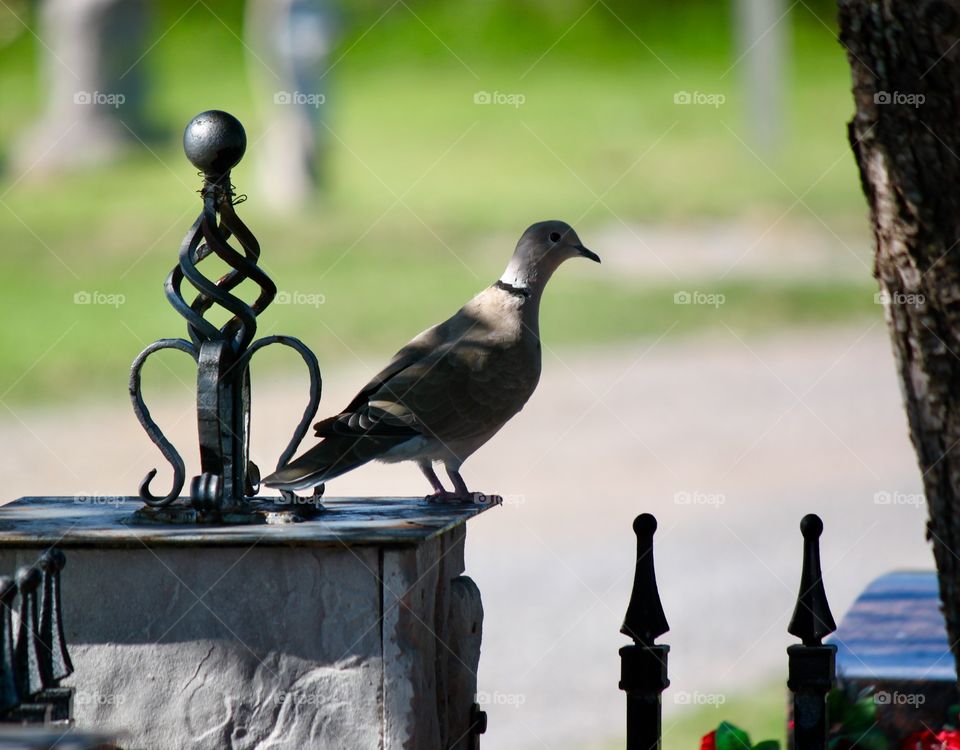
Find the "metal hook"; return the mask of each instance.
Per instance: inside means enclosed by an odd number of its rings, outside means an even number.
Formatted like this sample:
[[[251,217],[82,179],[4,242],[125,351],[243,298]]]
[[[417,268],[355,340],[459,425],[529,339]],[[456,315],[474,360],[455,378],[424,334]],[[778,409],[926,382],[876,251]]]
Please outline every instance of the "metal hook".
[[[141,483],[139,490],[140,497],[148,506],[161,507],[168,505],[178,497],[185,481],[185,468],[183,460],[176,449],[164,435],[162,431],[152,418],[142,396],[141,387],[141,371],[148,357],[155,352],[164,349],[176,349],[190,354],[196,362],[198,358],[197,348],[191,343],[182,339],[161,339],[151,344],[140,353],[132,364],[129,385],[129,391],[135,414],[151,440],[158,448],[171,466],[174,473],[172,488],[166,496],[158,497],[151,493],[149,485],[157,473],[157,469],[151,469]]]

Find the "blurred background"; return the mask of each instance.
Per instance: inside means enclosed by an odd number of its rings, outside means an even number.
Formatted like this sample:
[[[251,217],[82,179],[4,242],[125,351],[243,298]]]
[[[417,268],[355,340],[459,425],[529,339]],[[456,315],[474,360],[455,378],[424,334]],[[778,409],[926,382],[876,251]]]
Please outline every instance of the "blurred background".
[[[632,517],[643,510],[658,515],[657,572],[671,630],[671,688],[665,695],[667,748],[689,747],[724,718],[743,725],[757,738],[782,735],[786,630],[799,579],[801,515],[813,511],[825,517],[825,579],[837,619],[869,580],[894,567],[933,567],[923,536],[925,509],[872,272],[868,219],[845,129],[852,110],[848,69],[828,0],[652,3],[621,0],[542,0],[454,3],[437,0],[154,0],[1,0],[0,10],[0,236],[5,254],[0,286],[0,455],[7,501],[26,494],[134,494],[141,477],[161,460],[134,420],[125,391],[129,363],[153,339],[182,335],[185,325],[164,300],[161,285],[198,210],[199,179],[180,151],[181,128],[199,111],[218,107],[238,116],[248,130],[247,156],[233,172],[242,217],[255,232],[281,296],[259,319],[260,332],[297,335],[316,351],[324,373],[323,414],[335,411],[403,343],[498,277],[524,227],[546,217],[568,220],[604,265],[568,263],[551,284],[541,312],[545,359],[540,388],[524,412],[464,467],[467,483],[508,499],[472,524],[466,568],[484,594],[486,616],[479,699],[490,715],[489,748],[615,748],[622,738],[623,696],[617,689],[619,630],[633,571]],[[307,388],[296,358],[272,353],[254,366],[254,459],[271,466],[303,408]],[[171,353],[144,375],[151,409],[195,471],[191,365]],[[415,467],[368,468],[330,484],[328,494],[418,495],[428,490]]]

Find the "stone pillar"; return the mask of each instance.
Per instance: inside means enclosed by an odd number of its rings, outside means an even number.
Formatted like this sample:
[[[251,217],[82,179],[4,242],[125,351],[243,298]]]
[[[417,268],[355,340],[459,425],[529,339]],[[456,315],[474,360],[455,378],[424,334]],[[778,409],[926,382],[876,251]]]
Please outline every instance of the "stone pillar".
[[[411,499],[326,501],[327,513],[299,524],[221,527],[126,525],[137,502],[134,498],[111,498],[114,504],[97,507],[89,498],[26,498],[0,509],[0,571],[12,570],[54,542],[67,554],[61,589],[67,641],[76,670],[65,684],[76,688],[75,715],[79,726],[116,729],[123,733],[123,748],[333,748],[409,750],[474,747],[471,726],[483,614],[478,589],[464,572],[465,520],[481,510],[478,506],[438,506]]]

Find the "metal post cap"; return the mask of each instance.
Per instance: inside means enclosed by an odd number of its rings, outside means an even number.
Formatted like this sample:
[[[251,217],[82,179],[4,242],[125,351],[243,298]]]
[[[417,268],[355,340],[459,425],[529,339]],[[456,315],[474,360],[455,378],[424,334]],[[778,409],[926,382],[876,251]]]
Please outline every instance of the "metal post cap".
[[[244,156],[246,145],[246,133],[240,121],[228,113],[218,110],[209,110],[196,115],[187,125],[184,132],[183,143],[185,153],[190,162],[207,176],[216,179],[229,172]]]
[[[815,514],[808,514],[801,519],[800,528],[802,536],[806,539],[818,539],[822,534],[824,530],[824,526],[821,518]]]
[[[656,519],[652,514],[644,513],[636,517],[632,525],[634,532],[637,537],[652,537],[658,527]]]

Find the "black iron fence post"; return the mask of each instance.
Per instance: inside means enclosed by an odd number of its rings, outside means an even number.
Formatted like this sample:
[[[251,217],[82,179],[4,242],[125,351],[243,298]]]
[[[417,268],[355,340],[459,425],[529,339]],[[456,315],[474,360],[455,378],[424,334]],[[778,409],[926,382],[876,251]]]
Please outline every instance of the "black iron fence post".
[[[16,670],[15,643],[13,629],[13,603],[18,591],[13,578],[4,576],[0,580],[0,603],[2,607],[0,623],[0,715],[17,705],[20,700],[16,677]]]
[[[41,581],[41,572],[33,566],[21,568],[17,573],[17,585],[20,595],[19,622],[15,656],[16,660],[16,675],[18,679],[18,689],[22,699],[26,699],[37,694],[43,687],[40,665],[41,656],[38,640],[37,591]]]
[[[74,671],[66,645],[61,612],[60,573],[65,565],[65,556],[60,550],[53,548],[46,551],[35,564],[18,569],[16,578],[0,577],[0,690],[0,723],[42,724],[63,727],[71,722],[74,689],[59,686],[60,681]],[[16,633],[13,625],[14,600],[20,595]]]
[[[627,693],[627,750],[659,750],[661,735],[661,694],[668,686],[667,657],[670,646],[654,644],[655,639],[669,631],[657,588],[653,556],[653,536],[657,528],[656,518],[649,514],[640,514],[633,523],[633,529],[637,537],[637,556],[633,589],[621,632],[633,639],[634,644],[620,648],[621,666],[621,679],[618,687]]]
[[[73,673],[73,666],[66,645],[61,611],[60,576],[66,562],[65,554],[60,549],[48,549],[40,559],[39,564],[43,577],[40,606],[40,624],[39,631],[41,647],[47,652],[41,663],[45,684],[56,686],[63,679]]]
[[[42,582],[40,588],[38,639],[40,653],[40,670],[44,688],[38,699],[48,708],[47,721],[60,722],[70,721],[72,715],[73,689],[60,687],[60,681],[73,673],[73,665],[67,650],[61,611],[60,576],[66,562],[64,552],[52,547],[43,554],[37,564],[42,574]]]
[[[802,519],[800,526],[804,541],[802,574],[796,606],[787,632],[801,639],[802,643],[788,647],[789,675],[787,684],[793,695],[793,724],[792,745],[795,750],[825,750],[829,723],[826,696],[835,683],[835,669],[836,645],[822,645],[822,639],[837,629],[823,587],[820,559],[819,539],[823,531],[823,523],[817,515],[809,514]]]

